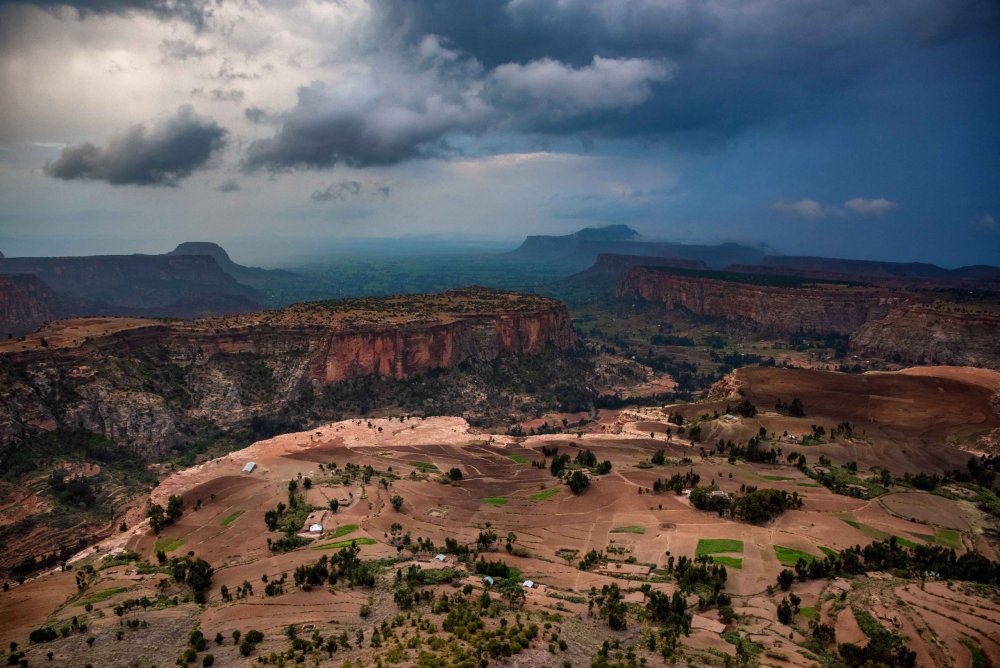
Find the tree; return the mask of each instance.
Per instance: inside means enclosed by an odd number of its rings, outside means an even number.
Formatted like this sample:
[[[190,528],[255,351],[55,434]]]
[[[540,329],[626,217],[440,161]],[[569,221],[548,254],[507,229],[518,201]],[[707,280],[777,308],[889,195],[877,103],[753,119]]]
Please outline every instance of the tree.
[[[391,505],[395,511],[399,511],[403,505],[404,501],[403,497],[399,495],[393,495],[390,500]]]
[[[571,492],[575,494],[581,494],[589,487],[590,481],[589,477],[579,470],[575,470],[569,478],[568,482]]]
[[[517,535],[513,532],[509,532],[507,536],[506,541],[505,547],[507,552],[512,552],[513,548],[513,544],[517,541]]]
[[[448,474],[450,479],[453,481],[457,481],[462,479],[463,477],[462,471],[459,468],[455,467],[450,469]]]
[[[339,501],[336,499],[330,499],[329,504],[328,503],[330,510],[334,513],[338,512],[339,507]]]
[[[780,587],[784,591],[788,591],[794,581],[795,577],[794,572],[788,569],[784,569],[778,574],[777,581]]]

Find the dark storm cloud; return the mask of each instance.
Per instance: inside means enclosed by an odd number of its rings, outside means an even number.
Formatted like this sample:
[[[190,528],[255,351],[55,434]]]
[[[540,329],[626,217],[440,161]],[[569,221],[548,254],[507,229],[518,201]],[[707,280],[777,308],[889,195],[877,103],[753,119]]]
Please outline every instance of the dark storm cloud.
[[[572,122],[584,128],[596,118],[640,105],[652,96],[653,84],[668,81],[674,72],[670,62],[637,58],[595,58],[579,68],[548,59],[521,64],[509,64],[487,71],[470,55],[449,49],[433,36],[425,36],[416,47],[408,48],[401,59],[377,64],[371,71],[331,86],[318,81],[299,89],[297,106],[275,117],[281,124],[276,136],[252,143],[243,162],[246,169],[326,168],[340,163],[356,166],[391,165],[411,158],[442,154],[448,150],[448,133],[537,132],[558,123]],[[256,110],[247,110],[248,118],[259,120],[266,116]]]
[[[374,3],[385,42],[404,46],[418,43],[427,34],[436,34],[456,49],[467,52],[489,69],[549,59],[581,68],[597,57],[676,62],[677,76],[648,102],[625,114],[614,114],[597,122],[590,118],[586,127],[562,121],[542,130],[568,135],[586,130],[599,136],[673,135],[729,137],[757,124],[783,118],[813,118],[841,101],[844,92],[902,50],[967,39],[1000,40],[1000,3],[990,0],[886,0],[876,3],[835,0],[716,2],[678,0],[671,2],[633,2],[625,0],[485,0],[473,3],[462,1],[378,0]]]
[[[56,160],[46,165],[45,173],[52,177],[65,180],[100,180],[116,185],[176,186],[178,181],[191,175],[194,170],[205,165],[213,153],[224,145],[227,131],[210,118],[197,115],[190,106],[181,106],[176,115],[148,129],[141,123],[110,139],[104,147],[86,143],[65,148]]]
[[[219,192],[226,193],[237,192],[241,190],[240,184],[234,179],[229,179],[219,185],[216,189]]]
[[[81,17],[110,14],[124,15],[136,12],[147,13],[162,19],[180,19],[186,21],[199,28],[204,27],[206,21],[212,14],[212,7],[214,3],[210,0],[0,0],[0,5],[32,5],[53,10],[67,7],[76,10]]]

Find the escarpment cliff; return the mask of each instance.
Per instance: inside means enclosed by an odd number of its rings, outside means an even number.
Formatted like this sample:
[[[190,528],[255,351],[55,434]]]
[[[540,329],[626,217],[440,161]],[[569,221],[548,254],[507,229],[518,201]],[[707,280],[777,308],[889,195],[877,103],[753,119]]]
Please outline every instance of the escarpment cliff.
[[[739,318],[752,322],[766,333],[781,334],[810,330],[850,334],[867,322],[884,317],[893,305],[905,298],[882,289],[827,283],[816,283],[788,277],[752,276],[741,282],[736,275],[720,272],[686,272],[661,268],[640,266],[630,269],[622,279],[617,292],[619,297],[639,297],[648,301],[662,301],[668,309],[683,308],[700,315]]]
[[[194,423],[205,420],[225,429],[257,418],[278,416],[292,405],[323,395],[324,387],[375,375],[397,380],[466,363],[490,361],[505,353],[521,355],[571,347],[576,342],[568,313],[562,304],[548,298],[482,289],[464,289],[440,294],[300,304],[278,311],[173,323],[158,323],[88,338],[82,345],[52,349],[18,350],[0,356],[0,428],[0,444],[8,444],[34,429],[85,429],[147,454],[158,455],[189,440]]]
[[[852,352],[859,355],[890,359],[903,363],[927,363],[1000,369],[1000,310],[966,305],[941,303],[925,304],[901,304],[892,309],[885,318],[865,324],[851,336],[850,345]]]

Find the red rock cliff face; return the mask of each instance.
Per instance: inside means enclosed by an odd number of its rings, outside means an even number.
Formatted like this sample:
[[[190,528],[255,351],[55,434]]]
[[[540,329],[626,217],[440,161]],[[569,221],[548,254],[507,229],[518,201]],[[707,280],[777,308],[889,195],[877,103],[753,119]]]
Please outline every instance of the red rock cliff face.
[[[811,329],[851,334],[866,322],[884,317],[892,305],[903,298],[883,289],[829,285],[817,285],[797,287],[775,287],[681,275],[644,267],[635,267],[627,272],[616,291],[619,297],[637,296],[649,301],[662,301],[668,309],[683,308],[701,315],[742,318],[752,321],[769,333],[782,334]]]
[[[29,275],[0,275],[0,335],[5,338],[9,333],[17,336],[34,330],[44,321],[53,317],[58,311],[57,297],[54,292],[37,277]]]

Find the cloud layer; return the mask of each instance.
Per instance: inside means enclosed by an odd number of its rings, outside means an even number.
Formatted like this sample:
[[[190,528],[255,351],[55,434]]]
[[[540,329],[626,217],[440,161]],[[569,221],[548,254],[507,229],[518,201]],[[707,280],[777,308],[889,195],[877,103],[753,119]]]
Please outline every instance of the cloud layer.
[[[65,180],[98,180],[117,185],[176,186],[179,181],[207,163],[214,152],[224,145],[227,131],[210,118],[197,115],[191,106],[181,106],[175,116],[158,123],[148,130],[141,124],[109,139],[105,146],[99,147],[89,142],[64,148],[57,159],[46,165],[44,173],[55,178]]]

